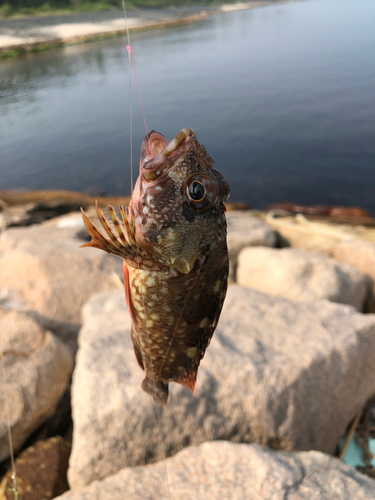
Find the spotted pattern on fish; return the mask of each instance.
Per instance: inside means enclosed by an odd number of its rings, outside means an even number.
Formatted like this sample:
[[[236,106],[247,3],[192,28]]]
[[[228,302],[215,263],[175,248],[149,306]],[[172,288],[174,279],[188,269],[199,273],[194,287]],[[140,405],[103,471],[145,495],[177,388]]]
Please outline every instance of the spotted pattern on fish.
[[[146,374],[141,387],[159,403],[166,407],[168,399],[168,384],[172,381],[187,386],[194,394],[198,368],[216,328],[226,294],[229,265],[226,236],[225,202],[229,196],[229,187],[223,176],[213,168],[213,161],[204,148],[197,140],[192,129],[183,129],[169,144],[163,135],[152,130],[143,141],[139,175],[128,210],[123,206],[100,209],[97,205],[97,217],[91,220],[83,213],[83,221],[93,240],[84,246],[92,246],[124,258],[124,278],[126,297],[132,320],[131,334],[137,361]]]

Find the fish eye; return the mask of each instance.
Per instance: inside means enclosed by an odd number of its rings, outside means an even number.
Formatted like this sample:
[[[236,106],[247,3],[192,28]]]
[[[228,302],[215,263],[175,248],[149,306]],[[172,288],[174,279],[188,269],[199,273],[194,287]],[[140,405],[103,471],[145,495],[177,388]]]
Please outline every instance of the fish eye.
[[[184,184],[187,200],[193,209],[199,212],[205,211],[214,206],[218,198],[219,190],[218,184],[216,178],[208,172],[201,173],[195,173],[188,177]]]
[[[190,185],[189,190],[189,194],[190,198],[194,201],[199,202],[203,200],[206,194],[206,190],[204,186],[201,182],[197,181],[193,181]]]

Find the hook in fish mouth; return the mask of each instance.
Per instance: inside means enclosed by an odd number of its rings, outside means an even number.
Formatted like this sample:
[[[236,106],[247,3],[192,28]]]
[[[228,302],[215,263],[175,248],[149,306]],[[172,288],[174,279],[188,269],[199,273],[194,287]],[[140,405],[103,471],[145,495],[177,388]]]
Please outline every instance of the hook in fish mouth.
[[[183,128],[173,140],[168,143],[166,138],[161,134],[153,130],[145,136],[142,144],[140,166],[140,172],[146,181],[152,181],[159,177],[165,169],[169,167],[171,163],[175,161],[177,156],[181,156],[190,149],[192,140],[196,138],[193,130],[189,128]]]

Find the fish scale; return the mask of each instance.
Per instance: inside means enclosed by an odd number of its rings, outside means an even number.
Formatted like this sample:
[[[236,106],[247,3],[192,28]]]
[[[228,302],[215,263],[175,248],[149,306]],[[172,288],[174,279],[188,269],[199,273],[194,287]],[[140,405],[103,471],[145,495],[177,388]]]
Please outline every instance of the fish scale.
[[[204,148],[197,140],[192,129],[184,129],[169,143],[161,133],[153,131],[147,134],[142,144],[139,175],[127,213],[124,207],[108,207],[102,211],[97,205],[97,218],[89,219],[83,211],[83,220],[92,240],[84,246],[98,248],[123,258],[125,293],[132,320],[131,335],[137,360],[146,375],[141,387],[159,403],[166,407],[168,400],[168,382],[178,382],[195,392],[198,368],[217,325],[226,294],[229,264],[226,236],[225,202],[230,195],[229,187],[223,176],[213,168],[213,161]]]

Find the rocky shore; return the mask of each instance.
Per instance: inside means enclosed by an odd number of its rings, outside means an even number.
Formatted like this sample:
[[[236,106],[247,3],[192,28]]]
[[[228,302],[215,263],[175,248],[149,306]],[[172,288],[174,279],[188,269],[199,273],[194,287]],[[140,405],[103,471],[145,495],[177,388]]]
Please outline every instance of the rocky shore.
[[[5,396],[9,402],[11,431],[17,456],[19,499],[60,498],[65,500],[121,498],[138,499],[273,499],[366,500],[375,499],[375,481],[337,458],[338,445],[352,420],[375,393],[375,319],[374,292],[375,268],[375,229],[369,219],[365,226],[307,217],[284,211],[228,210],[228,243],[230,256],[231,282],[217,330],[202,362],[195,397],[183,387],[172,383],[169,407],[162,411],[140,388],[142,373],[136,362],[130,337],[130,318],[124,299],[121,259],[79,245],[88,241],[77,206],[82,204],[90,214],[94,198],[79,193],[45,192],[23,194],[0,192],[0,306],[1,332],[7,381],[0,380],[0,473],[4,475],[0,488],[0,500],[14,498],[10,471]],[[128,202],[102,197],[99,204]]]

